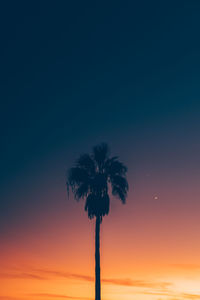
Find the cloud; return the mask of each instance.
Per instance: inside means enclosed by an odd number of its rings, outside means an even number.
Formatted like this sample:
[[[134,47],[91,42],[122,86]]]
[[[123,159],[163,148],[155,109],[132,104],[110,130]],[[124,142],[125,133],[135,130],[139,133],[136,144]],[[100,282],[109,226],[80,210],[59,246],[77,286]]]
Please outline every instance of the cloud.
[[[66,272],[53,270],[45,269],[33,269],[35,272],[43,275],[50,276],[48,275],[55,277],[61,277],[71,279],[75,279],[87,281],[94,281],[94,278],[91,276],[86,275],[82,274],[78,274]]]
[[[161,289],[169,287],[172,284],[168,282],[164,282],[146,281],[141,280],[123,279],[102,279],[102,282],[110,284],[119,285],[134,287],[151,288],[156,288],[158,289],[163,288]]]
[[[190,299],[191,300],[191,299],[195,300],[199,300],[200,298],[200,294],[195,294],[183,293],[182,292],[181,297],[185,299]]]
[[[72,296],[66,295],[55,294],[45,293],[32,293],[34,294],[29,294],[29,296],[40,297],[58,298],[64,299],[77,300],[90,300],[93,298],[79,297]]]
[[[8,278],[17,279],[19,278],[24,279],[47,280],[51,280],[55,278],[62,278],[71,279],[88,282],[94,282],[94,277],[88,275],[73,273],[65,272],[56,270],[44,269],[38,269],[30,268],[32,269],[28,272],[29,271],[25,272],[18,271],[18,274],[16,271],[7,273],[0,273],[0,277],[3,278]],[[144,288],[165,289],[172,285],[168,282],[151,281],[139,280],[135,280],[128,278],[102,278],[102,284],[118,285],[123,286],[133,287],[140,288]]]
[[[137,292],[133,294],[152,295],[159,296],[170,297],[170,300],[200,300],[200,295],[195,294],[183,293],[178,293],[180,294],[175,293],[165,290],[166,291],[154,292],[147,292],[149,291]],[[44,293],[36,293],[32,294],[29,294],[29,296],[39,297],[54,298],[66,299],[73,300],[92,300],[92,298],[81,297],[77,297],[73,296],[56,294]],[[5,299],[5,298],[1,300],[17,300],[19,299],[10,298],[6,299]],[[160,297],[159,299],[161,299]]]
[[[30,279],[45,280],[46,278],[42,276],[36,274],[28,273],[0,273],[0,278],[4,278],[17,279]]]
[[[148,295],[162,296],[166,296],[170,297],[168,296],[173,296],[173,293],[168,290],[162,290],[164,291],[160,290],[162,291],[145,291],[137,292],[137,294]]]
[[[146,288],[150,288],[163,289],[167,288],[172,285],[170,284],[172,283],[166,282],[150,281],[140,280],[136,280],[120,278],[102,278],[101,281],[102,283],[107,284],[117,285],[133,287]],[[70,279],[83,280],[83,281],[94,282],[94,277],[86,275],[80,274],[71,273],[59,271],[43,269],[38,269],[34,271],[40,272],[38,273],[42,275],[48,276],[48,275],[56,277],[62,277]]]
[[[194,271],[192,270],[196,271],[194,270],[200,270],[200,265],[192,264],[172,264],[169,266],[171,266],[178,269],[187,270],[187,271],[189,270]]]
[[[6,296],[0,296],[0,300],[21,300],[21,298],[12,297]]]
[[[198,294],[182,293],[178,293],[168,290],[165,290],[161,291],[145,291],[137,292],[137,294],[145,295],[149,295],[160,296],[168,297],[168,299],[173,300],[200,300],[200,295]],[[161,299],[160,297],[158,300]]]

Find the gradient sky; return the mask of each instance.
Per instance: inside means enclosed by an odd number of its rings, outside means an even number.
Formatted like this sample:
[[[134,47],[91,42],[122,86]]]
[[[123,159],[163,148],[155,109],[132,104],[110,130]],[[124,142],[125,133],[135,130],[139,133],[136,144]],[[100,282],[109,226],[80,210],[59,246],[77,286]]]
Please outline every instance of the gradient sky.
[[[92,146],[100,142],[108,142],[113,155],[119,155],[121,160],[128,166],[129,193],[126,206],[122,205],[119,200],[112,199],[110,216],[104,218],[101,230],[101,252],[102,300],[175,300],[200,299],[200,184],[200,34],[200,2],[195,0],[169,1],[5,1],[0,8],[1,45],[0,92],[1,105],[0,114],[1,137],[0,186],[0,300],[45,300],[74,299],[79,300],[94,299],[94,221],[88,220],[83,201],[77,204],[72,197],[67,198],[65,182],[67,169],[71,167],[79,154],[90,151]]]

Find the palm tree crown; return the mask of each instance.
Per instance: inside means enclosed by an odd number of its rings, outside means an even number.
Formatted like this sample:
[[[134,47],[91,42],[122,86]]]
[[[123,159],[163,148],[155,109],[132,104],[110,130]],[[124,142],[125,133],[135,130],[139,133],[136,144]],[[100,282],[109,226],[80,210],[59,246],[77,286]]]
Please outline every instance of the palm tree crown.
[[[84,154],[79,157],[74,166],[69,171],[67,183],[68,190],[70,186],[77,200],[82,198],[86,200],[85,209],[88,213],[88,217],[91,219],[94,217],[100,217],[101,221],[103,216],[108,215],[110,203],[109,190],[112,192],[112,195],[117,196],[124,204],[127,196],[128,188],[128,183],[126,178],[126,174],[127,170],[126,166],[118,160],[118,157],[109,157],[109,153],[108,144],[103,143],[98,145],[93,148],[92,154]]]

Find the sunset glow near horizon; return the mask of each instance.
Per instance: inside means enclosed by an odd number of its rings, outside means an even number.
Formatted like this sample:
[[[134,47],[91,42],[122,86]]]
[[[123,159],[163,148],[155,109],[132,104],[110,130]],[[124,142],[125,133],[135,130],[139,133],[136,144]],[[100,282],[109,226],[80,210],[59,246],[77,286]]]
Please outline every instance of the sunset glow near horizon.
[[[175,1],[171,4],[160,1],[129,2],[125,4],[120,1],[109,1],[105,4],[91,1],[88,5],[82,1],[58,4],[41,1],[40,5],[28,1],[22,5],[13,1],[12,5],[3,3],[1,20],[4,31],[2,36],[1,93],[2,105],[0,121],[1,125],[0,204],[0,300],[93,300],[95,293],[95,221],[89,220],[84,208],[84,201],[76,202],[72,194],[67,197],[66,174],[81,153],[90,153],[93,146],[102,142],[108,142],[112,156],[117,156],[128,168],[127,176],[129,185],[128,197],[125,206],[118,199],[111,198],[110,214],[102,219],[100,239],[102,300],[200,300],[200,138],[200,90],[199,86],[200,52],[199,30],[200,26],[200,4],[195,1]]]
[[[126,205],[122,205],[118,199],[112,199],[110,215],[103,218],[101,233],[101,265],[102,287],[102,299],[108,300],[135,299],[147,300],[162,299],[200,299],[200,257],[200,242],[198,238],[199,207],[198,198],[198,186],[193,178],[185,178],[187,185],[183,184],[182,177],[173,184],[171,178],[163,174],[128,174],[130,190]],[[26,221],[26,228],[22,226],[10,228],[1,245],[1,271],[0,275],[1,287],[1,299],[27,299],[31,300],[70,299],[94,299],[94,221],[88,219],[84,209],[84,202],[77,203],[71,194],[68,200],[64,183],[60,180],[55,186],[51,185],[46,191],[40,188],[32,194],[33,199],[43,197],[47,206],[42,208],[39,214],[35,211],[31,215],[31,220]],[[187,199],[192,192],[192,205],[187,203]],[[42,182],[48,180],[48,175],[40,179]],[[160,199],[154,199],[155,191]],[[56,198],[56,206],[53,205]]]

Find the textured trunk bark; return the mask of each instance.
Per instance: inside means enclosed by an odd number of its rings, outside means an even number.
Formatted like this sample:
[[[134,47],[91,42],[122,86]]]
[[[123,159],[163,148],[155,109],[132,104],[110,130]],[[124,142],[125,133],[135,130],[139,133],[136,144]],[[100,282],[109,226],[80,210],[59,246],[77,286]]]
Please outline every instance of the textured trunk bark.
[[[100,273],[100,218],[98,215],[96,218],[95,239],[95,300],[101,300],[101,290]]]

